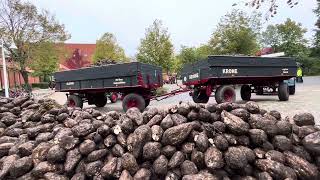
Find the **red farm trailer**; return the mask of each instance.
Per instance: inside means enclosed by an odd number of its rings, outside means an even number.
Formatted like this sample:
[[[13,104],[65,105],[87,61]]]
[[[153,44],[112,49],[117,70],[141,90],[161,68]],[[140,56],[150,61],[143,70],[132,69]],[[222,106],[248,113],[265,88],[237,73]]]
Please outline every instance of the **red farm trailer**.
[[[54,90],[61,92],[68,92],[67,97],[67,105],[72,106],[83,107],[83,102],[88,102],[88,104],[93,104],[99,107],[105,106],[107,102],[106,94],[111,94],[111,98],[116,93],[121,93],[123,96],[122,104],[124,111],[132,107],[136,107],[143,111],[149,104],[154,92],[157,88],[162,86],[162,69],[159,67],[147,64],[136,62],[131,63],[115,64],[93,67],[83,68],[75,70],[65,71],[55,73],[54,76],[56,85]]]
[[[181,73],[182,81],[191,91],[190,94],[192,97],[194,102],[199,103],[207,103],[213,91],[215,94],[215,99],[217,103],[230,102],[234,102],[236,98],[236,93],[232,85],[241,85],[241,89],[240,91],[242,99],[247,101],[251,99],[251,93],[258,93],[262,88],[267,87],[276,90],[280,101],[287,101],[289,98],[289,91],[288,84],[284,81],[296,76],[296,72],[297,68],[295,59],[283,57],[259,57],[237,56],[208,56],[208,58],[199,61],[193,64],[189,64],[184,66]]]
[[[174,95],[184,92],[189,91],[195,103],[207,103],[212,93],[215,92],[215,99],[217,103],[232,102],[236,101],[236,94],[233,85],[241,85],[241,99],[248,101],[251,97],[251,93],[256,93],[263,88],[267,87],[276,90],[281,101],[287,101],[289,98],[289,91],[288,84],[284,81],[296,76],[296,61],[292,58],[274,57],[223,56],[208,56],[208,58],[199,61],[193,64],[189,64],[184,66],[181,72],[182,83],[187,87],[178,89],[163,95],[161,99],[154,95],[155,90],[163,85],[162,70],[160,67],[137,62],[131,63],[117,64],[86,68],[55,73],[56,91],[64,92],[68,92],[67,105],[82,107],[84,102],[101,107],[105,106],[107,101],[106,94],[119,93],[123,94],[122,106],[125,112],[132,107],[136,107],[143,111],[149,104],[151,99],[161,100]]]

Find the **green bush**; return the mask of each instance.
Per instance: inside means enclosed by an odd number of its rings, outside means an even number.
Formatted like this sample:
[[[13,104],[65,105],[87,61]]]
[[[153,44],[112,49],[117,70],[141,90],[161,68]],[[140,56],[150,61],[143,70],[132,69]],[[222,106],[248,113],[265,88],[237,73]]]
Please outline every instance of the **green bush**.
[[[36,88],[45,89],[49,88],[49,83],[47,82],[42,82],[38,83],[34,83],[30,86],[32,86],[32,88]]]
[[[316,75],[320,75],[320,59],[315,57],[304,57],[300,59],[299,58],[299,62],[303,64],[303,75],[310,75],[308,76]]]

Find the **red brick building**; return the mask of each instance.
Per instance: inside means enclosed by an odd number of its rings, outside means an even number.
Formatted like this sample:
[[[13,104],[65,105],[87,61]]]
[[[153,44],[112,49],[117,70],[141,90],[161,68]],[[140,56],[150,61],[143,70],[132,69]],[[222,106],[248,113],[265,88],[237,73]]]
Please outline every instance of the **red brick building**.
[[[10,86],[11,88],[16,86],[20,86],[24,84],[24,80],[18,69],[13,63],[6,61],[8,77],[9,88]],[[2,62],[2,58],[0,58],[0,89],[4,89],[4,82],[3,71]],[[39,83],[40,80],[39,77],[32,77],[30,74],[28,79],[30,84],[37,83]],[[27,70],[31,72],[31,70],[29,69]]]
[[[96,44],[78,44],[70,43],[66,43],[62,45],[65,53],[61,58],[60,56],[60,62],[59,69],[60,71],[65,70],[76,69],[88,66],[92,64],[93,60],[93,55],[95,51],[96,47]]]
[[[93,60],[93,55],[96,48],[96,44],[82,44],[68,43],[64,43],[66,44],[62,44],[64,54],[60,57],[59,62],[59,69],[60,71],[65,70],[76,69],[88,66],[92,64]],[[20,86],[24,84],[24,81],[22,76],[19,72],[17,66],[16,66],[12,63],[7,61],[7,68],[9,84],[10,87]],[[4,89],[4,83],[2,67],[2,60],[0,57],[0,89]],[[31,84],[40,82],[40,78],[38,77],[32,77],[30,73],[29,78],[29,83]],[[28,69],[28,71],[32,72],[32,70]]]

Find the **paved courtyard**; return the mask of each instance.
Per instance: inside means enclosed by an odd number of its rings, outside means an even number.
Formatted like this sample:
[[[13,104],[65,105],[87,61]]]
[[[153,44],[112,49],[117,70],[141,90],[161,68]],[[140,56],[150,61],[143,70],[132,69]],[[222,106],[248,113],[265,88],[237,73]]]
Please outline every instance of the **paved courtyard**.
[[[320,125],[320,76],[316,76],[312,77],[304,77],[304,83],[296,85],[296,95],[290,96],[289,101],[283,102],[278,100],[278,96],[269,96],[271,95],[263,96],[256,96],[254,93],[252,96],[252,100],[258,103],[261,108],[268,110],[277,110],[282,113],[283,116],[287,116],[291,117],[300,112],[309,112],[313,114],[318,124]],[[192,101],[192,99],[188,93],[184,93],[159,101],[151,101],[150,107],[166,108],[178,103],[180,101]],[[66,98],[65,93],[60,93],[54,92],[50,90],[40,90],[35,92],[37,96],[37,92],[40,97],[48,97],[56,100],[59,104],[63,104],[66,102]],[[112,104],[108,103],[105,107],[101,108],[96,108],[105,112],[113,110],[122,111],[121,101],[116,102],[118,103]],[[241,99],[239,89],[237,89],[237,103],[245,103]],[[166,87],[169,89],[174,89],[176,86],[170,85]],[[211,97],[209,102],[215,102],[214,97]],[[84,108],[89,107],[95,107],[85,104]]]

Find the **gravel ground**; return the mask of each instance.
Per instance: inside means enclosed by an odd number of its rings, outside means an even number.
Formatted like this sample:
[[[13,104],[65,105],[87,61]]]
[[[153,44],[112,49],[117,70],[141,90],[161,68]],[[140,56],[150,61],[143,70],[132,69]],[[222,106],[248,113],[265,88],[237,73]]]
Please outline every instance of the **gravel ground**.
[[[320,76],[316,76],[312,77],[304,77],[304,83],[300,84],[296,84],[296,95],[290,96],[289,101],[283,102],[279,101],[277,96],[273,96],[269,95],[261,96],[252,95],[252,100],[258,103],[261,108],[268,110],[277,110],[282,113],[283,116],[287,116],[291,117],[300,112],[308,112],[312,113],[315,117],[317,124],[320,125]],[[151,101],[149,107],[166,108],[178,103],[180,101],[192,101],[192,99],[188,93],[184,93],[159,101]],[[66,100],[65,93],[60,93],[47,90],[48,96],[49,98],[54,99],[60,104],[64,104]],[[119,100],[116,104],[108,104],[103,108],[96,108],[105,112],[113,110],[122,111],[121,103]],[[237,103],[245,103],[241,99],[239,89],[237,89]],[[175,88],[174,84],[166,87],[171,90]],[[211,97],[209,102],[215,102],[214,97]],[[85,107],[95,107],[93,106],[85,105]],[[41,90],[42,95],[44,90]]]

